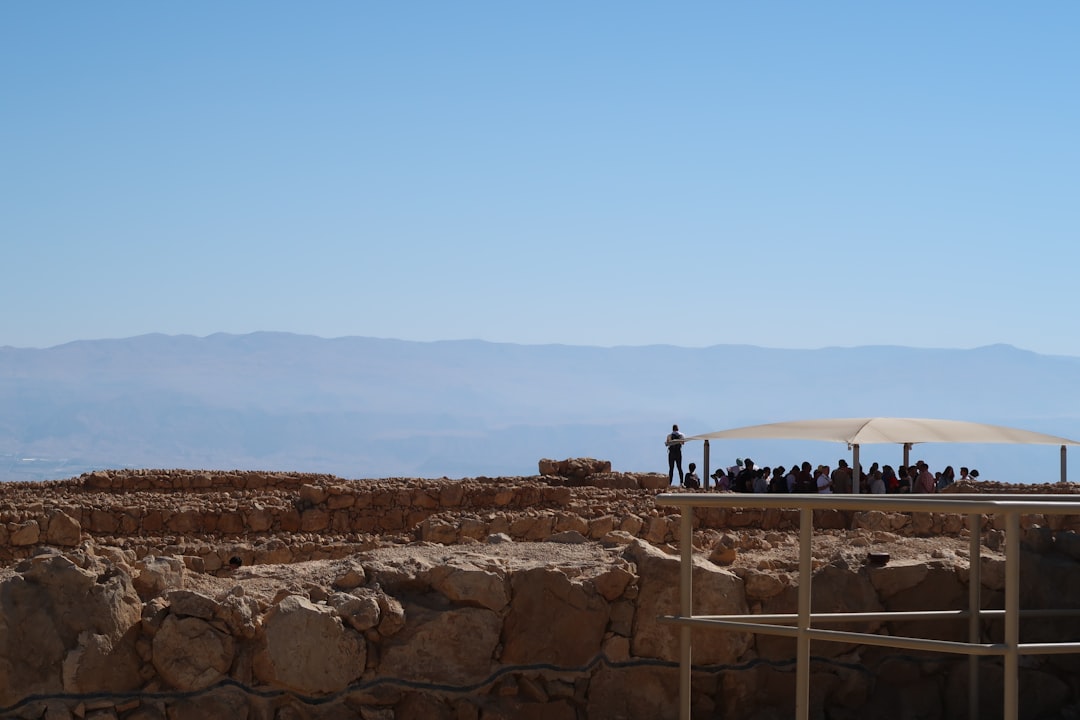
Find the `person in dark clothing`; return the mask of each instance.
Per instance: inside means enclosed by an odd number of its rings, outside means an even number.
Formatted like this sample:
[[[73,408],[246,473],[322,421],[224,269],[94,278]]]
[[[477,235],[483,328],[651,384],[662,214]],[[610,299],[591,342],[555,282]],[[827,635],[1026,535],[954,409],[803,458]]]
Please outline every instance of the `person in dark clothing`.
[[[812,466],[808,461],[804,461],[801,466],[797,482],[796,481],[795,492],[800,493],[816,493],[817,489],[812,472]]]
[[[690,462],[688,467],[688,471],[685,476],[684,482],[684,486],[691,489],[700,489],[700,480],[696,471],[696,463]]]
[[[756,473],[756,469],[753,462],[750,458],[743,459],[742,470],[738,473],[732,487],[735,492],[753,492],[753,483]]]
[[[666,438],[665,443],[668,453],[669,475],[669,485],[673,482],[674,468],[678,469],[680,487],[684,484],[684,474],[682,466],[682,446],[685,441],[685,435],[679,431],[678,424],[672,425],[672,431]]]
[[[778,466],[773,471],[772,477],[769,482],[768,488],[768,492],[773,493],[788,493],[788,488],[786,478],[786,472],[784,466]]]

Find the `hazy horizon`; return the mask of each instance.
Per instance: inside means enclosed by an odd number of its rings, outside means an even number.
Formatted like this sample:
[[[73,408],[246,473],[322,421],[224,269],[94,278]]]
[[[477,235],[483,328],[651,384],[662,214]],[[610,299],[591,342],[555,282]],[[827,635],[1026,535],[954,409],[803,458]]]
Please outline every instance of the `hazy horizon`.
[[[419,344],[476,342],[497,345],[512,345],[526,347],[560,346],[604,349],[666,347],[685,349],[703,349],[740,346],[772,350],[808,350],[897,348],[925,350],[977,350],[986,348],[1003,347],[1053,357],[1080,357],[1079,355],[1047,353],[1005,342],[996,342],[973,346],[931,346],[886,344],[798,346],[738,343],[714,343],[707,345],[690,345],[666,343],[623,344],[605,345],[584,343],[544,342],[519,342],[495,340],[479,337],[446,338],[435,340],[422,340],[400,337],[361,335],[326,336],[313,333],[302,333],[279,330],[256,330],[244,333],[214,331],[203,334],[150,332],[133,335],[109,337],[81,337],[60,341],[50,345],[0,345],[0,347],[21,350],[46,350],[83,342],[121,341],[154,336],[205,339],[218,336],[235,337],[249,335],[286,335],[328,340],[367,339]]]
[[[824,417],[926,417],[990,423],[1072,438],[1080,437],[1080,359],[1043,355],[999,344],[970,350],[881,347],[781,350],[743,345],[684,348],[663,345],[605,348],[590,346],[501,344],[478,341],[417,342],[359,337],[328,339],[288,333],[266,332],[245,335],[175,336],[156,334],[116,340],[84,340],[47,349],[0,348],[0,466],[4,479],[64,479],[100,467],[235,469],[331,473],[345,478],[534,475],[540,458],[597,457],[624,471],[667,471],[662,440],[674,422],[690,435],[755,424]],[[985,480],[1056,482],[1059,465],[1056,448],[1017,446],[920,446],[914,456],[941,470],[946,464],[979,468]],[[828,443],[726,441],[712,444],[712,467],[749,455],[762,465],[851,460],[847,448]],[[861,462],[900,465],[900,448],[864,446]]]

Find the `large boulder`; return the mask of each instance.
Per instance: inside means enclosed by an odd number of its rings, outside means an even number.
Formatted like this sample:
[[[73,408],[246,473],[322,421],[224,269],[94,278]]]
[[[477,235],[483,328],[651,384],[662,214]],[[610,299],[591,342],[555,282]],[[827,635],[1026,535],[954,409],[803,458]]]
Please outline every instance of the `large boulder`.
[[[100,689],[123,691],[132,687],[126,671],[137,662],[133,643],[134,629],[140,621],[141,604],[128,575],[120,569],[79,552],[74,552],[69,556],[52,553],[36,557],[19,565],[19,572],[0,584],[0,706],[9,705],[26,695],[55,693],[65,689],[64,678],[68,679],[68,688],[86,688],[94,676],[102,685]]]
[[[878,577],[880,582],[895,582],[897,587],[909,578],[918,576],[916,569],[899,566],[890,574],[871,576],[861,569],[853,568],[842,562],[835,562],[821,567],[813,576],[811,588],[811,612],[818,613],[879,612],[884,610],[871,577]],[[757,648],[761,657],[778,661],[787,661],[796,656],[797,642],[795,638],[761,634],[757,639]],[[798,585],[787,585],[779,593],[762,601],[762,612],[770,614],[796,614],[798,610]],[[852,645],[835,642],[814,642],[811,648],[813,654],[826,657],[836,657],[852,650]],[[873,633],[880,628],[881,623],[833,623],[815,622],[814,625],[825,629]]]
[[[354,629],[361,632],[366,631],[377,626],[381,619],[381,612],[377,594],[370,590],[363,588],[358,588],[349,593],[332,593],[327,600],[328,604],[336,610],[341,618]]]
[[[445,595],[448,599],[457,604],[476,606],[500,612],[510,601],[510,590],[505,571],[500,568],[492,567],[490,561],[483,561],[482,565],[476,561],[463,558],[457,562],[440,565],[432,569],[430,575],[432,587]]]
[[[549,663],[562,666],[581,666],[598,655],[609,618],[609,604],[592,583],[570,578],[562,569],[534,568],[516,572],[512,579],[513,598],[504,624],[502,661],[506,664]]]
[[[86,632],[80,634],[79,646],[66,654],[62,666],[63,684],[65,691],[71,693],[129,692],[141,687],[142,679],[140,675],[141,663],[135,645],[139,629],[133,626],[118,642],[106,635]]]
[[[960,582],[959,573],[951,565],[934,560],[928,562],[925,576],[919,584],[899,591],[882,599],[886,610],[893,611],[962,610],[968,607],[968,587]],[[968,620],[927,619],[923,620],[909,620],[890,624],[890,632],[897,635],[964,642],[968,640]]]
[[[463,685],[475,683],[488,677],[491,672],[501,624],[499,616],[490,610],[472,607],[427,607],[413,602],[404,607],[408,622],[398,633],[383,642],[379,674],[404,680]]]
[[[46,531],[46,542],[52,545],[67,547],[73,547],[78,545],[81,539],[81,525],[76,519],[60,510],[55,510],[49,513]]]
[[[133,581],[135,588],[142,599],[148,599],[162,595],[168,590],[181,589],[184,584],[184,565],[182,560],[174,557],[161,557],[149,555],[135,564],[136,574]]]
[[[209,687],[227,676],[234,657],[234,643],[233,638],[199,617],[168,614],[153,639],[153,664],[159,675],[169,686],[182,691],[199,690]]]
[[[19,523],[15,523],[10,529],[9,541],[12,546],[28,546],[38,544],[41,534],[41,529],[37,521],[31,519]]]
[[[587,718],[619,718],[623,720],[675,720],[678,716],[679,703],[678,672],[676,668],[635,667],[627,668],[615,668],[605,667],[596,672],[590,685],[587,709]]]
[[[256,677],[262,682],[306,694],[324,694],[342,690],[363,674],[366,662],[366,644],[362,636],[350,628],[344,626],[341,619],[331,607],[314,604],[302,596],[288,595],[267,613],[262,640],[256,652],[253,667]]]
[[[678,615],[680,606],[680,558],[664,553],[650,544],[637,540],[627,548],[626,555],[637,564],[640,590],[637,601],[631,650],[633,655],[677,662],[680,656],[679,630],[677,626],[658,622],[661,615]],[[693,613],[710,615],[743,614],[748,612],[742,581],[738,576],[696,555],[693,559]],[[725,664],[735,662],[752,644],[753,636],[747,633],[721,631],[695,632],[693,651],[695,664]]]

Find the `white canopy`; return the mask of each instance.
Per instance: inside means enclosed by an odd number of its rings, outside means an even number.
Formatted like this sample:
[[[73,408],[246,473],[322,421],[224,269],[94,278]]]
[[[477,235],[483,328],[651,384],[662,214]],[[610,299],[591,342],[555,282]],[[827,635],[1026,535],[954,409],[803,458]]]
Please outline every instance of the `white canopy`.
[[[704,464],[706,478],[709,471],[709,441],[715,439],[779,439],[844,442],[853,450],[853,465],[856,475],[855,491],[858,492],[859,448],[861,444],[878,443],[896,443],[904,445],[904,463],[908,465],[908,450],[912,444],[932,442],[1034,444],[1059,445],[1061,454],[1061,480],[1066,482],[1066,446],[1078,446],[1080,442],[1052,435],[994,425],[952,420],[878,417],[874,418],[822,419],[796,421],[749,426],[691,436],[686,440],[705,440]]]
[[[952,420],[878,417],[876,418],[819,419],[776,423],[743,427],[692,436],[688,440],[731,439],[787,439],[842,442],[852,445],[876,443],[912,444],[930,442],[971,443],[1002,443],[1021,444],[1080,445],[1080,442],[1046,434],[1000,426]]]

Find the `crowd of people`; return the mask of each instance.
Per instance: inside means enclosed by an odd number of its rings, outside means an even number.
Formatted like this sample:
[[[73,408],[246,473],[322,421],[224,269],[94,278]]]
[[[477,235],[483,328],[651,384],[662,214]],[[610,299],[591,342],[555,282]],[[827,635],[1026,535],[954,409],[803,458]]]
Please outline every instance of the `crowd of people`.
[[[951,465],[933,474],[925,461],[920,460],[911,466],[900,466],[896,469],[887,464],[882,466],[875,462],[867,470],[860,465],[858,476],[859,488],[854,488],[855,473],[846,460],[840,458],[835,469],[821,463],[815,468],[808,460],[790,467],[757,467],[751,458],[736,459],[736,464],[730,467],[717,469],[704,483],[704,488],[724,491],[754,493],[899,493],[936,493],[957,481],[978,480],[979,470],[961,467],[958,476]],[[695,489],[703,487],[694,463],[690,463],[685,474],[682,467],[682,446],[686,439],[675,424],[665,441],[668,452],[669,484],[674,483],[674,472],[678,470],[679,486]]]
[[[895,469],[888,464],[882,466],[875,462],[867,470],[860,466],[858,476],[859,489],[854,488],[855,473],[846,460],[840,459],[835,468],[820,463],[816,468],[807,460],[792,466],[758,467],[751,458],[737,460],[734,466],[718,469],[710,476],[712,488],[721,491],[767,493],[936,493],[957,481],[978,479],[978,470],[961,467],[958,475],[951,465],[933,474],[926,462],[921,460],[911,466],[901,466]],[[701,487],[693,470],[686,477],[692,480],[682,484],[687,487]]]

